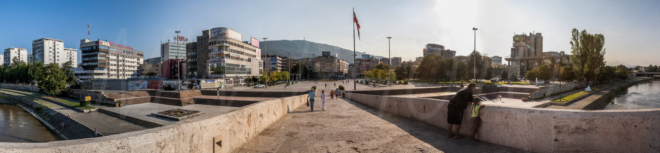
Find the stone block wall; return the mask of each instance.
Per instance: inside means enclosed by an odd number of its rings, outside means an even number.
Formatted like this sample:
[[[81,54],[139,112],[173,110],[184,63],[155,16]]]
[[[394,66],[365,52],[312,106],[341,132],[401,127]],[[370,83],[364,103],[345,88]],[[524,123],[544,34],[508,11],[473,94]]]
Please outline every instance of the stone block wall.
[[[480,111],[483,123],[477,138],[482,141],[534,152],[660,152],[660,109],[609,111],[556,110],[552,109],[521,108],[498,106],[487,106]],[[448,101],[423,98],[412,98],[392,97],[352,93],[346,93],[347,98],[383,111],[418,120],[442,128],[447,128],[446,118]],[[468,121],[470,111],[466,109],[460,133],[468,136],[472,127]],[[442,140],[444,136],[436,136]]]
[[[582,82],[580,83],[570,83],[562,84],[561,87],[558,85],[556,85],[548,87],[542,87],[537,91],[533,93],[530,94],[530,98],[533,99],[541,98],[545,96],[549,96],[551,95],[558,94],[561,92],[565,92],[581,88],[585,88],[587,87],[586,83]]]
[[[35,92],[39,92],[39,88],[38,86],[34,86],[27,84],[18,84],[4,83],[0,83],[0,87],[2,88],[18,90],[29,91]]]
[[[278,120],[289,112],[305,104],[304,95],[299,95],[264,101],[245,106],[238,110],[212,117],[202,118],[193,118],[176,124],[150,129],[119,134],[109,136],[76,140],[57,141],[44,143],[0,143],[0,152],[32,152],[39,153],[62,152],[98,152],[103,153],[108,152],[151,152],[174,153],[192,152],[199,153],[211,153],[215,150],[225,153],[232,152],[257,135],[266,128]],[[223,140],[218,142],[215,140]]]

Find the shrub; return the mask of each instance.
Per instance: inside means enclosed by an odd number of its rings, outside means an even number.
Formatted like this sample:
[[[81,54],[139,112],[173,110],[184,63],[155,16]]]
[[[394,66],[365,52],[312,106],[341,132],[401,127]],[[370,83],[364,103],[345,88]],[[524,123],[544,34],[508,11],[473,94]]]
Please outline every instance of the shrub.
[[[407,86],[408,82],[407,80],[403,82],[405,83],[403,84],[406,84]]]
[[[342,90],[344,90],[345,89],[343,85],[339,85],[339,89]]]
[[[490,83],[498,83],[498,81],[494,79],[490,81],[492,82]]]
[[[41,105],[37,106],[38,107],[34,110],[38,111],[43,110],[44,106]]]
[[[175,90],[175,89],[174,85],[168,84],[166,85],[164,85],[163,88],[165,90]]]
[[[79,105],[82,107],[89,105],[90,102],[88,101],[81,101]]]
[[[318,88],[316,86],[312,86],[312,89],[315,90]]]

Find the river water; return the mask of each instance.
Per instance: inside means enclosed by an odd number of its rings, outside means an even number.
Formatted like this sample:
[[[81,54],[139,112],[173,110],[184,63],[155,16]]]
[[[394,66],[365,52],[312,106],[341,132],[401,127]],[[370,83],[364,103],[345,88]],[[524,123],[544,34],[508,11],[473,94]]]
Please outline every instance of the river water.
[[[652,81],[646,82],[631,86],[625,91],[611,101],[603,110],[615,110],[638,109],[645,109],[660,108],[660,80],[656,80]]]
[[[0,104],[0,142],[46,142],[50,141],[61,140],[55,133],[51,131],[43,124],[27,112],[22,108],[16,105],[10,104]]]

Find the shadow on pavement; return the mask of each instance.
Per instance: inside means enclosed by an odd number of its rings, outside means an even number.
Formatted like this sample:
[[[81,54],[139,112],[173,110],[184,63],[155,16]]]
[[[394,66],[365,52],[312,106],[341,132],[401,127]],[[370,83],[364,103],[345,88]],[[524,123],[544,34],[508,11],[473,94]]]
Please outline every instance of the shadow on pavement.
[[[377,110],[369,106],[343,98],[349,103],[369,113],[395,125],[408,133],[418,139],[425,142],[439,150],[446,152],[529,152],[514,148],[483,142],[474,142],[468,139],[468,135],[461,139],[447,138],[446,136],[448,131],[437,127],[433,125],[387,112]],[[463,124],[468,124],[466,120]]]

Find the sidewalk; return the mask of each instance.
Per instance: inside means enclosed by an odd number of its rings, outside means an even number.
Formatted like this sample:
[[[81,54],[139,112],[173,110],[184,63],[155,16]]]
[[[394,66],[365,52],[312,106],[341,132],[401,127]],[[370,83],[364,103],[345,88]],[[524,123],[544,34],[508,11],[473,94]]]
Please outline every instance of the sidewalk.
[[[473,142],[466,138],[460,139],[446,138],[446,131],[442,129],[425,123],[391,114],[381,112],[364,105],[343,99],[327,100],[326,104],[327,110],[322,112],[320,99],[316,99],[314,112],[310,112],[310,107],[303,106],[294,110],[267,128],[258,135],[236,150],[237,153],[255,153],[270,152],[293,153],[334,152],[452,152],[524,152],[516,149],[482,142]]]

